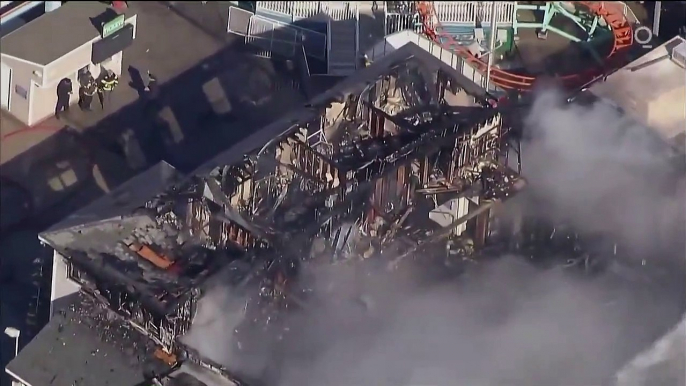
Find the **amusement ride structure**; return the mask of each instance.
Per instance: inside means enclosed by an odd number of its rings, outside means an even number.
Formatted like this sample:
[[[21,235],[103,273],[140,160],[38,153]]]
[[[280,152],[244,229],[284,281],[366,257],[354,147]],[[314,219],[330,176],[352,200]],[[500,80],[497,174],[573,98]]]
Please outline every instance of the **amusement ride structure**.
[[[602,61],[602,66],[590,66],[577,73],[559,76],[558,79],[566,86],[573,89],[581,87],[604,75],[613,69],[618,68],[627,62],[628,53],[634,42],[634,31],[631,24],[624,15],[623,9],[625,5],[619,2],[577,1],[573,2],[548,2],[543,6],[516,5],[518,9],[545,10],[543,23],[520,23],[519,28],[536,27],[540,28],[539,38],[549,30],[564,36],[571,40],[580,40],[549,25],[554,14],[560,14],[572,20],[588,34],[590,40],[598,26],[606,26],[610,29],[613,39],[612,46]],[[427,1],[415,3],[424,34],[438,45],[459,55],[471,66],[488,77],[493,84],[506,91],[521,92],[530,91],[538,77],[519,72],[497,68],[484,61],[472,51],[447,28],[436,9],[434,2]],[[517,29],[516,16],[512,27]]]

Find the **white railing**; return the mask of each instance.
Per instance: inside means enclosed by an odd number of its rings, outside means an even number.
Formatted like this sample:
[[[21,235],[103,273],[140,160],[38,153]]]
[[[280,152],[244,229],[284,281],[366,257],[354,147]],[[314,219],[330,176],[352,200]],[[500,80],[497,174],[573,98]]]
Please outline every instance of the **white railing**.
[[[445,2],[434,2],[433,5],[435,13],[438,18],[441,22],[456,23],[473,24],[476,19],[477,2],[470,1],[460,2],[449,1]]]
[[[626,3],[627,2],[619,2],[622,6],[623,10],[623,14],[627,20],[629,22],[633,24],[640,24],[639,20],[633,11]]]
[[[498,8],[498,12],[497,25],[504,26],[512,25],[515,15],[515,8],[516,2],[508,2],[505,1],[501,2],[482,2],[483,6],[481,14],[481,19],[483,24],[490,25],[492,20],[493,8],[494,3]]]
[[[472,67],[465,63],[463,59],[451,51],[443,48],[434,42],[424,36],[411,31],[401,31],[388,36],[382,41],[378,43],[366,52],[366,59],[372,62],[379,59],[409,43],[415,44],[451,67],[455,69],[476,84],[484,88],[486,85],[485,77]],[[488,91],[498,93],[500,90],[491,83]]]
[[[490,24],[491,20],[493,2],[481,1],[447,1],[445,2],[434,2],[433,4],[436,16],[443,23],[474,24],[476,19],[480,19],[484,24]],[[497,23],[503,26],[512,25],[515,15],[515,8],[516,2],[512,1],[496,2],[496,6],[500,7],[498,17]]]
[[[357,2],[343,1],[345,2],[326,1],[328,2],[322,2],[322,9],[325,14],[335,21],[342,20],[351,20],[355,18],[359,11]]]
[[[384,22],[384,30],[386,35],[392,34],[399,31],[406,30],[412,30],[416,32],[420,32],[423,31],[423,27],[420,21],[418,16],[410,15],[394,14],[390,13],[385,15]]]
[[[286,15],[292,15],[291,2],[287,1],[256,1],[256,9],[259,10],[261,9],[273,12],[277,12]]]
[[[255,9],[280,14],[290,17],[295,20],[315,17],[320,14],[323,14],[334,20],[341,20],[352,19],[357,12],[358,8],[358,3],[354,1],[343,1],[339,2],[333,1],[258,1]]]
[[[290,2],[291,4],[292,15],[294,20],[311,18],[318,15],[323,12],[321,6],[321,2],[317,1],[299,1],[297,2]]]

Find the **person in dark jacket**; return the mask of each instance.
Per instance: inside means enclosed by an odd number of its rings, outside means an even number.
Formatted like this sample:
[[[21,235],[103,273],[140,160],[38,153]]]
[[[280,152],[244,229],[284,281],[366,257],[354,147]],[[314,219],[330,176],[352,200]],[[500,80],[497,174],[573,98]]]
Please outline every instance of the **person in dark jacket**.
[[[55,110],[55,116],[60,119],[63,113],[69,111],[70,99],[73,92],[73,88],[71,79],[67,78],[63,78],[58,84],[57,89],[57,102]]]
[[[90,76],[87,76],[82,79],[79,90],[79,104],[80,108],[84,111],[92,111],[91,106],[94,96],[97,91],[97,87],[94,79]]]

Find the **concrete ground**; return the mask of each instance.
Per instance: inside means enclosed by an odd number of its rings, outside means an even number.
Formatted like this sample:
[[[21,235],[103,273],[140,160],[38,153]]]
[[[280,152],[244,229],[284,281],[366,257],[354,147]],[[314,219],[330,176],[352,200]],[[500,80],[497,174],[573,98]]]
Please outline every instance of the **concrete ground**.
[[[36,287],[25,283],[36,268],[32,261],[52,255],[37,244],[37,234],[66,215],[94,200],[137,173],[162,159],[185,171],[191,170],[230,144],[259,129],[290,109],[303,104],[304,98],[294,77],[295,70],[280,62],[247,54],[241,40],[226,33],[227,2],[210,2],[204,6],[201,2],[129,2],[130,7],[138,14],[138,30],[134,44],[123,52],[123,73],[118,87],[102,110],[83,112],[74,106],[63,120],[50,119],[31,128],[25,127],[4,112],[0,115],[2,125],[0,174],[2,178],[2,227],[0,231],[0,301],[4,312],[0,313],[0,327],[13,326],[21,329],[25,339],[33,332],[26,323],[26,300],[35,294]],[[139,94],[136,70],[144,76],[149,69],[158,79],[160,96],[155,105]],[[3,351],[1,367],[12,357],[13,342],[3,336],[0,340]]]

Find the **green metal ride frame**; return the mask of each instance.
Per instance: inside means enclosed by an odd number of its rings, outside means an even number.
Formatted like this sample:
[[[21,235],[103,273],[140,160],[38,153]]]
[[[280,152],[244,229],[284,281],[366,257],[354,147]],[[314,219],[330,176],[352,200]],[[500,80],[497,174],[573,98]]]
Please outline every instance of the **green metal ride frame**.
[[[525,4],[521,4],[518,1],[515,6],[515,16],[513,22],[513,32],[516,37],[519,28],[533,28],[540,29],[540,33],[544,34],[551,31],[571,41],[579,44],[581,48],[587,51],[596,62],[602,64],[602,59],[594,48],[591,43],[599,29],[610,29],[603,19],[598,16],[594,15],[574,9],[573,12],[563,5],[564,3],[573,4],[573,2],[545,2],[545,5]],[[555,15],[561,15],[571,20],[583,30],[586,32],[586,39],[583,40],[550,24]],[[519,10],[538,11],[543,11],[544,13],[541,23],[535,22],[519,22],[517,18]]]
[[[539,29],[543,34],[549,30],[574,42],[582,42],[582,39],[577,37],[551,25],[550,24],[554,16],[561,15],[571,20],[587,33],[586,42],[592,40],[596,31],[604,22],[600,17],[576,10],[577,11],[571,12],[563,5],[564,2],[546,2],[545,5],[521,4],[518,1],[515,6],[515,17],[513,21],[513,31],[516,36],[519,28],[534,28]],[[517,15],[519,10],[540,11],[544,12],[543,18],[541,23],[535,22],[518,22]],[[574,2],[566,2],[570,5]]]

